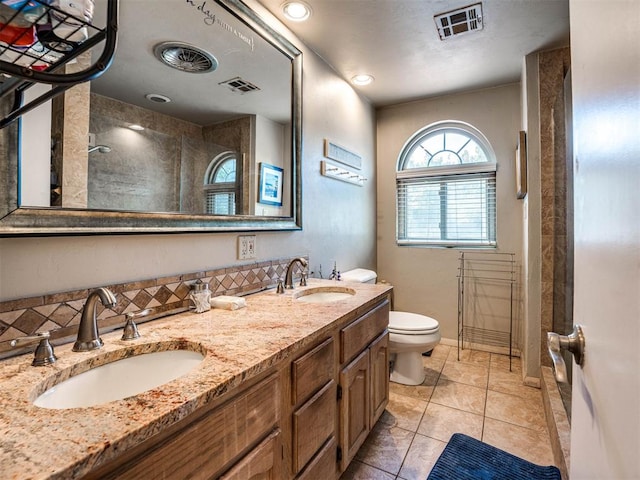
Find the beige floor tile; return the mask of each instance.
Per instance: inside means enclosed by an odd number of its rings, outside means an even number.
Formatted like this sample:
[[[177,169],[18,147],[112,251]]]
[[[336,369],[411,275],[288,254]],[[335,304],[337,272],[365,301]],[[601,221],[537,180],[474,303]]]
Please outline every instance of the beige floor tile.
[[[448,360],[443,369],[441,376],[447,378],[452,381],[482,388],[486,388],[489,374],[488,363],[487,366],[479,364],[463,363],[461,362]]]
[[[360,462],[356,460],[353,460],[345,472],[341,475],[340,480],[393,480],[397,477],[393,475]]]
[[[422,359],[425,372],[427,376],[436,377],[440,374],[446,362],[446,359],[436,358],[432,358],[423,356]]]
[[[494,419],[546,433],[546,421],[541,394],[538,390],[538,397],[529,399],[498,392],[488,391],[487,395],[485,416]]]
[[[418,434],[415,437],[408,452],[399,474],[398,478],[406,480],[423,480],[427,477],[446,445],[446,443],[427,437]]]
[[[441,376],[431,398],[430,402],[481,415],[483,415],[485,407],[486,390],[481,388],[451,381]]]
[[[422,385],[413,386],[398,384],[400,383],[390,382],[390,393],[393,393],[410,397],[426,401],[430,399],[436,384],[438,376],[436,376],[436,380],[432,380],[428,375]]]
[[[492,368],[496,368],[509,372],[509,355],[493,354],[492,352],[490,363]],[[520,357],[511,357],[511,371],[519,373],[522,371],[522,365]]]
[[[536,388],[527,386],[523,384],[521,374],[518,372],[511,372],[501,369],[497,369],[492,367],[489,371],[488,389],[494,391],[517,396],[526,399],[534,398],[533,399],[539,398],[541,394],[541,390]]]
[[[553,454],[551,448],[548,433],[530,429],[486,417],[485,422],[482,440],[492,445],[533,463],[540,465],[550,465],[554,464]]]
[[[418,429],[418,433],[444,442],[448,442],[454,433],[463,433],[479,440],[482,438],[483,420],[483,416],[433,403],[429,403]]]
[[[446,345],[438,344],[433,350],[430,357],[423,357],[425,358],[440,359],[444,361],[446,361],[450,351],[452,350],[452,347]]]
[[[488,367],[490,363],[491,355],[489,352],[485,352],[476,350],[472,350],[468,349],[460,350],[459,355],[458,354],[457,348],[452,348],[447,361],[459,361],[463,363],[468,363]]]
[[[356,455],[356,459],[366,464],[395,475],[397,475],[415,434],[409,431],[396,427],[391,427],[380,422],[378,422]]]
[[[416,432],[428,403],[427,401],[417,399],[412,397],[390,392],[388,404],[380,419],[381,422],[387,425],[402,428],[409,431]]]

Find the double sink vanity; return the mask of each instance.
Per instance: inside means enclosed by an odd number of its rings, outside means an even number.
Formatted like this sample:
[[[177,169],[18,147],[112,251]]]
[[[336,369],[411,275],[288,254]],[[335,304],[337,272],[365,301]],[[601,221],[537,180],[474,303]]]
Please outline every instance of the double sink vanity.
[[[297,287],[279,295],[274,289],[246,297],[246,308],[235,310],[214,309],[200,314],[184,312],[140,325],[141,338],[131,341],[121,340],[121,330],[102,335],[104,347],[88,352],[72,352],[70,344],[55,347],[56,363],[43,367],[31,367],[31,354],[0,361],[0,413],[1,421],[0,469],[5,479],[149,479],[219,478],[230,479],[338,479],[386,407],[389,386],[388,321],[390,286],[357,284],[311,279],[307,287]],[[33,404],[53,392],[64,403]],[[80,380],[69,386],[70,394],[54,387],[70,377]]]

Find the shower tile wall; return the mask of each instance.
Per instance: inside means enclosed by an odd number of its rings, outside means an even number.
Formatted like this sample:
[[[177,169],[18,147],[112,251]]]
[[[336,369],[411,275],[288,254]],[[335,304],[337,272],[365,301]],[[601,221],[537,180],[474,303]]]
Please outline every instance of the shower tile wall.
[[[117,297],[117,305],[112,308],[105,308],[99,302],[97,308],[99,328],[123,326],[126,313],[138,311],[149,308],[153,309],[152,316],[160,316],[189,306],[188,296],[191,284],[198,279],[209,284],[213,295],[234,295],[250,292],[275,285],[279,278],[283,278],[290,259],[274,260],[204,271],[194,272],[173,276],[149,279],[107,286]],[[0,354],[6,354],[10,349],[8,342],[15,338],[43,331],[52,331],[52,338],[57,339],[75,335],[82,311],[90,289],[84,289],[0,302]],[[300,272],[300,267],[296,263],[295,272]]]
[[[88,195],[89,208],[168,212],[181,211],[180,178],[183,138],[202,139],[202,130],[200,126],[98,95],[91,94],[91,111],[89,131],[95,134],[96,144],[110,145],[111,151],[106,154],[95,152],[89,156],[89,172]],[[146,130],[139,132],[128,130],[127,126],[138,123],[144,126]]]
[[[543,365],[551,365],[546,346],[546,333],[554,330],[554,317],[564,316],[566,283],[567,235],[566,226],[567,210],[566,193],[566,171],[567,163],[565,145],[564,78],[570,66],[570,51],[568,47],[539,53],[539,75],[541,171],[541,245],[542,255],[541,278],[541,361]]]

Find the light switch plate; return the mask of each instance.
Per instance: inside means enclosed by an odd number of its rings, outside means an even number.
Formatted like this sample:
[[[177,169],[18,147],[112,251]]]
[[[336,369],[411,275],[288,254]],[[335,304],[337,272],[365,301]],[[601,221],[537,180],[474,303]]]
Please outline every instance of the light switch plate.
[[[244,235],[238,237],[238,259],[241,260],[252,259],[256,258],[256,235]]]

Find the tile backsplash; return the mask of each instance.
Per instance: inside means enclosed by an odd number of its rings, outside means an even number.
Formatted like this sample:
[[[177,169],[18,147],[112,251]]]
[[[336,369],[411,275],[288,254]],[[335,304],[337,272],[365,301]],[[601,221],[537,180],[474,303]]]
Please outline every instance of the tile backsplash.
[[[115,328],[124,325],[125,314],[151,308],[150,319],[187,309],[190,304],[188,297],[191,284],[199,279],[209,284],[213,296],[245,294],[275,285],[279,279],[284,277],[288,263],[292,259],[287,258],[197,272],[112,285],[105,285],[116,295],[117,303],[114,308],[105,308],[98,301],[97,308],[98,322],[101,329]],[[45,331],[51,331],[51,338],[62,344],[67,337],[75,337],[85,301],[92,289],[84,289],[0,302],[0,355],[7,357],[11,348],[9,343],[12,339]],[[296,273],[301,268],[296,264]]]

